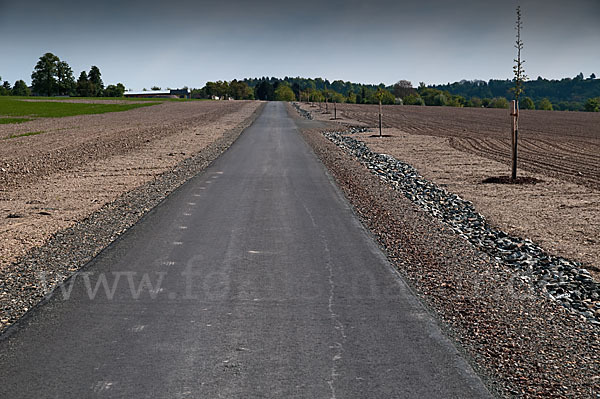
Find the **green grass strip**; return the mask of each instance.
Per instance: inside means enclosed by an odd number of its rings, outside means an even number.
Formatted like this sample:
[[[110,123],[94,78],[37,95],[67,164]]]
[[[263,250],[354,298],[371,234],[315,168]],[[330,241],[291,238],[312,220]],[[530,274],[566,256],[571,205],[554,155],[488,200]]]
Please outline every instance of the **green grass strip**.
[[[0,124],[15,124],[22,123],[33,120],[29,118],[0,118]]]
[[[55,102],[50,101],[34,102],[22,101],[22,100],[9,97],[0,97],[0,115],[7,116],[23,116],[46,117],[63,117],[79,115],[95,114],[99,114],[111,112],[120,112],[153,105],[160,104],[160,102],[149,102],[141,104],[98,104]]]
[[[31,132],[20,134],[15,135],[11,135],[7,137],[4,138],[4,140],[21,137],[23,137],[37,135],[44,133],[44,131],[37,131],[35,132]]]

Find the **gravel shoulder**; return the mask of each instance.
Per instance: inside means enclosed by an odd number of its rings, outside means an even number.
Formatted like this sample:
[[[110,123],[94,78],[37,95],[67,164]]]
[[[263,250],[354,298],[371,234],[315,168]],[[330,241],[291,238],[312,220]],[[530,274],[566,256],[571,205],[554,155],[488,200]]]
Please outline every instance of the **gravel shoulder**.
[[[82,266],[181,184],[202,170],[231,144],[248,125],[260,114],[263,104],[259,102],[199,102],[195,103],[173,103],[152,115],[140,110],[122,113],[130,116],[112,115],[116,120],[106,119],[106,115],[91,115],[86,126],[86,134],[72,140],[79,132],[68,126],[85,122],[85,117],[64,118],[66,127],[75,130],[64,133],[65,137],[38,136],[15,139],[14,154],[2,147],[3,157],[37,166],[32,169],[31,176],[21,179],[9,176],[0,187],[0,218],[3,222],[0,232],[0,331],[4,329],[37,303],[60,282]],[[55,170],[44,171],[42,165],[54,163],[62,165]],[[119,128],[119,121],[128,121],[127,126]],[[48,125],[58,124],[57,120],[49,120]],[[47,282],[42,275],[54,276]],[[111,143],[115,138],[122,146]],[[88,151],[79,152],[82,147]]]
[[[600,329],[572,314],[556,302],[544,296],[511,270],[476,249],[443,224],[416,207],[401,193],[391,188],[370,172],[356,160],[322,135],[323,128],[310,129],[311,123],[299,122],[306,140],[330,172],[361,218],[401,273],[439,318],[442,325],[457,342],[493,391],[503,397],[547,398],[552,397],[597,397],[600,393]]]

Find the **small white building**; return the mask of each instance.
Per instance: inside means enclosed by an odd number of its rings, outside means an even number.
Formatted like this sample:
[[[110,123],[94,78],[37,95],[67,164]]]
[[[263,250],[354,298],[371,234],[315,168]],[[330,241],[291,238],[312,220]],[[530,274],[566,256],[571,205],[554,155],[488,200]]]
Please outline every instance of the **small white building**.
[[[124,97],[131,98],[190,98],[190,94],[188,89],[169,89],[167,90],[152,91],[128,92],[124,92]]]

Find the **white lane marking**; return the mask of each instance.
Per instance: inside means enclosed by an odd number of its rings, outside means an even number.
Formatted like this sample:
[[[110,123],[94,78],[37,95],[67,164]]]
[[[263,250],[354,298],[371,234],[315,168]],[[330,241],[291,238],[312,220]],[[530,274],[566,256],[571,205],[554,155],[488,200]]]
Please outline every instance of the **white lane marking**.
[[[193,194],[194,197],[200,197],[203,195],[199,194]]]
[[[180,229],[184,230],[188,228],[187,226],[182,225],[178,227],[180,228],[178,229]]]
[[[164,261],[162,264],[165,266],[174,266],[175,264],[175,262],[173,261]]]
[[[143,331],[146,327],[146,325],[137,325],[131,328],[132,333],[133,332],[139,332]]]
[[[255,254],[260,254],[261,252],[262,251],[249,250],[248,253]]]
[[[186,212],[182,214],[185,216],[190,216],[193,214]]]
[[[172,243],[174,244],[172,245],[182,245],[183,243],[184,242],[176,241]]]
[[[217,174],[220,174],[218,175],[225,173],[221,171],[215,172]]]
[[[198,189],[204,190],[207,188],[205,187],[201,187]]]
[[[187,204],[191,206],[195,206],[197,204],[194,202],[188,202]]]
[[[98,381],[97,383],[92,386],[92,388],[95,393],[99,393],[111,389],[114,383],[109,381]]]

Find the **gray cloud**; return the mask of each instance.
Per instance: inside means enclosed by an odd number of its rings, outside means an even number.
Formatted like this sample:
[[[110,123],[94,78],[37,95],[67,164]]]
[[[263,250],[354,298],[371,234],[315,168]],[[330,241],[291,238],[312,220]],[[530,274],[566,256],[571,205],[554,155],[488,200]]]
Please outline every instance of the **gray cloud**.
[[[28,79],[39,55],[49,50],[69,62],[77,74],[93,65],[99,65],[106,83],[122,81],[130,88],[139,89],[155,84],[162,86],[202,86],[205,81],[260,76],[322,76],[326,78],[388,84],[402,78],[416,82],[441,83],[463,79],[510,78],[512,72],[515,9],[517,1],[460,1],[424,0],[416,2],[388,1],[242,1],[103,1],[84,3],[66,0],[50,1],[0,1],[0,33],[4,55],[0,61],[0,76],[13,82],[17,79]],[[596,0],[573,0],[569,2],[553,2],[538,0],[522,0],[526,66],[528,75],[555,78],[600,72],[600,50],[600,3]]]

